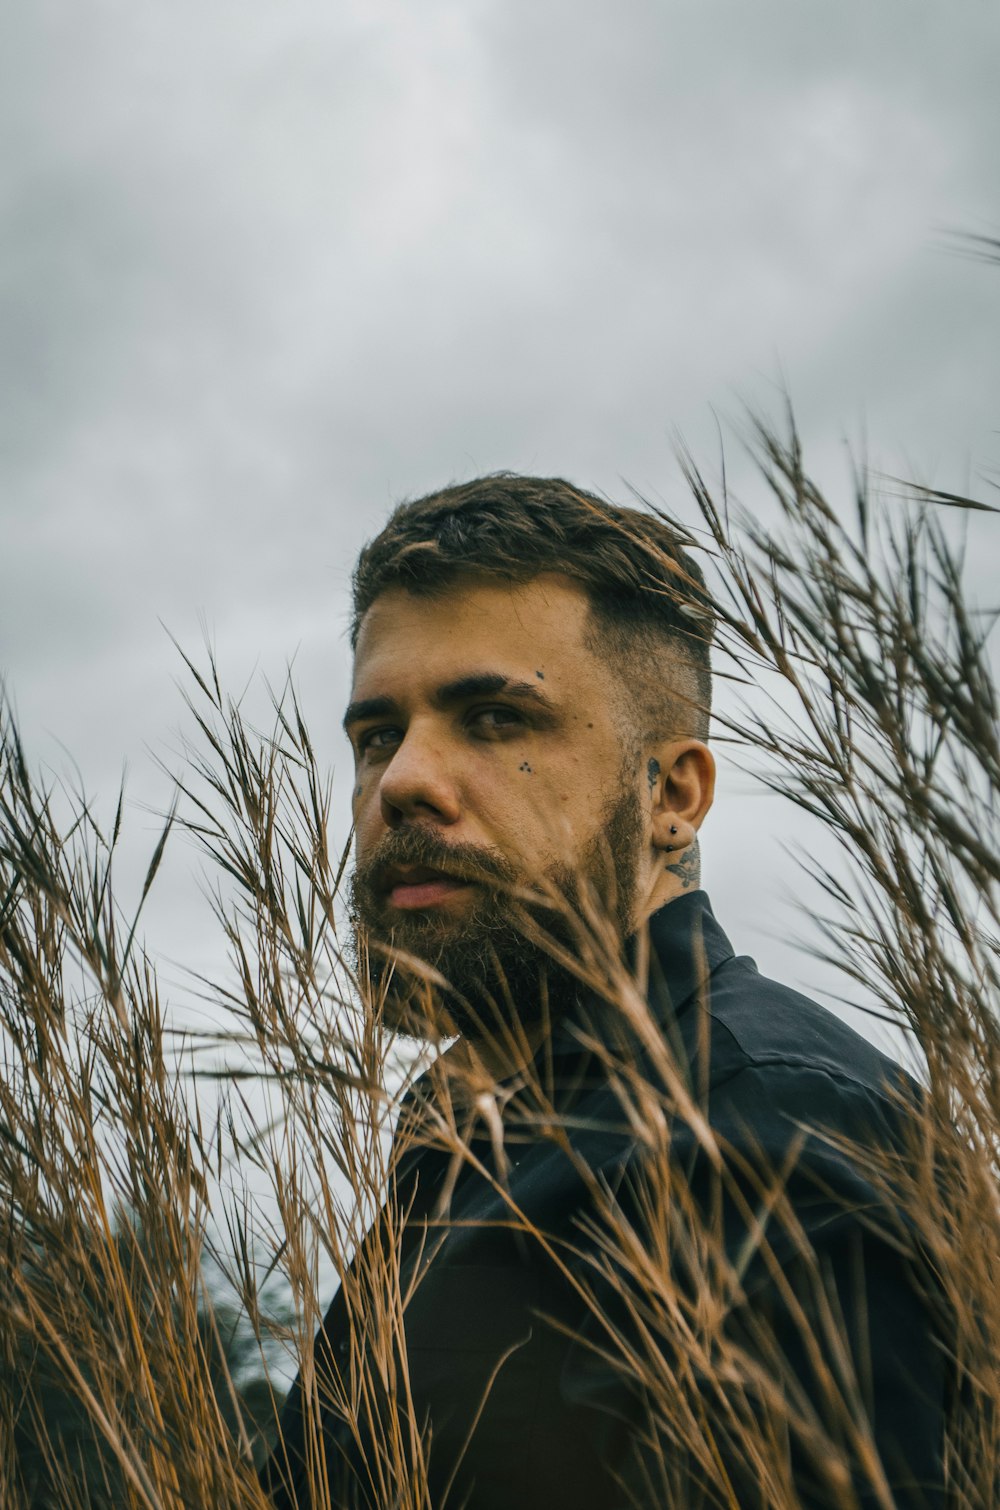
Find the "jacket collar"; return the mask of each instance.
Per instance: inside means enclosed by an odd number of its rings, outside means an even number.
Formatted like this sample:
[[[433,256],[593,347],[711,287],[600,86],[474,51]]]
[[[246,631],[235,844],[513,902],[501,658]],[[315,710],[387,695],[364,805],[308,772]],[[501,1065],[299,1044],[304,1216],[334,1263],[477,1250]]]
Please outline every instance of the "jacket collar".
[[[649,945],[648,976],[648,1001],[658,1023],[666,1029],[693,1003],[697,1001],[714,970],[735,955],[731,944],[715,917],[706,891],[696,890],[671,900],[650,917],[647,924]],[[553,1059],[580,1054],[581,1036],[591,1036],[599,1023],[608,1021],[608,1010],[590,997],[580,1002],[580,1010],[562,1021],[553,1030],[550,1053]],[[633,937],[628,944],[630,962],[634,965],[639,952],[639,940]]]
[[[680,895],[660,909],[650,918],[648,925],[650,944],[649,999],[660,1022],[675,1017],[700,995],[709,978],[720,965],[734,957],[733,947],[714,915],[707,892],[698,890]]]

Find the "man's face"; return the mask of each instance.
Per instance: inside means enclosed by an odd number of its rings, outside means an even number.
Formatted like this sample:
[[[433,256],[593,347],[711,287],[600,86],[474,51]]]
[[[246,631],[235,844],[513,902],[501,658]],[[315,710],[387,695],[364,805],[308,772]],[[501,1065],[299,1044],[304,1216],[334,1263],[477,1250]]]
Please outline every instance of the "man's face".
[[[584,643],[589,600],[570,580],[548,574],[518,586],[467,578],[436,597],[420,598],[394,587],[379,597],[363,619],[357,647],[352,698],[345,722],[355,753],[356,869],[352,889],[355,924],[371,936],[434,965],[463,997],[476,998],[486,980],[494,994],[499,970],[515,995],[536,985],[540,958],[518,931],[510,889],[548,882],[574,901],[582,881],[594,882],[611,899],[622,933],[632,927],[639,862],[649,837],[644,828],[637,758],[625,755],[631,740],[616,726],[613,673]],[[531,1002],[518,1000],[525,1016],[533,1016]]]

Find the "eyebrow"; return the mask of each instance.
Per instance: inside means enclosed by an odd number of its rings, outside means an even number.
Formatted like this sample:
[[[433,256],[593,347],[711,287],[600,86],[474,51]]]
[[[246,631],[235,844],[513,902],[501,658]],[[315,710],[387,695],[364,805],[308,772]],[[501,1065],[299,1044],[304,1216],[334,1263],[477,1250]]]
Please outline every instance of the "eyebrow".
[[[472,698],[502,694],[506,697],[529,703],[550,714],[554,713],[554,706],[550,698],[531,682],[512,680],[500,673],[481,672],[467,675],[442,685],[433,692],[430,701],[435,708],[445,710]],[[356,723],[378,717],[397,716],[401,713],[400,704],[385,695],[350,702],[344,716],[343,725],[345,732]]]

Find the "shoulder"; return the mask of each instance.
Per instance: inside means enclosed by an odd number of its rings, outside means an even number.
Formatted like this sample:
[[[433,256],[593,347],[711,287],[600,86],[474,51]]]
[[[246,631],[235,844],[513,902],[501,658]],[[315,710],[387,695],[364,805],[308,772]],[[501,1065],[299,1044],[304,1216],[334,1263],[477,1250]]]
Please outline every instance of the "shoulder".
[[[824,1180],[839,1186],[849,1184],[860,1202],[861,1149],[902,1152],[905,1139],[904,1129],[918,1108],[922,1092],[904,1070],[833,1013],[797,991],[760,975],[749,958],[735,956],[714,970],[702,1010],[701,1047],[695,1050],[691,1066],[707,1090],[709,1121],[726,1146],[758,1154],[774,1167],[794,1149],[803,1168],[821,1172]],[[698,1062],[707,1051],[709,1064]]]
[[[760,974],[752,958],[737,954],[715,918],[707,894],[699,891],[670,902],[650,919],[651,958],[657,970],[650,977],[650,1001],[670,1038],[679,1033],[681,1047],[693,1067],[696,1060],[702,1085],[706,1083],[705,1053],[712,1055],[707,1077],[714,1086],[744,1070],[782,1082],[822,1075],[876,1097],[910,1082],[903,1069],[835,1014],[799,992]]]
[[[735,954],[703,891],[672,901],[650,919],[651,962],[649,998],[669,1042],[688,1071],[691,1090],[708,1098],[707,1112],[719,1131],[736,1136],[738,1129],[772,1144],[803,1124],[835,1130],[849,1137],[864,1135],[883,1143],[903,1111],[919,1104],[921,1092],[905,1071],[838,1016],[801,993],[761,974],[750,956]]]
[[[875,1096],[884,1096],[913,1083],[902,1067],[828,1009],[795,990],[760,974],[751,958],[739,955],[723,962],[712,974],[704,999],[711,1025],[712,1081],[750,1068],[781,1081],[790,1075],[825,1075]]]

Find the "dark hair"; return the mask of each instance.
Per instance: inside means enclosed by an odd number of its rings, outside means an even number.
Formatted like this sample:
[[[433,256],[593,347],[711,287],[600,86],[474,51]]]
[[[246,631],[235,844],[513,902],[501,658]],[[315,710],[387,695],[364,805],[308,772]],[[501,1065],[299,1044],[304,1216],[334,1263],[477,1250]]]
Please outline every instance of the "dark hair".
[[[355,647],[362,619],[377,597],[389,588],[400,587],[415,595],[437,595],[466,575],[523,583],[545,572],[560,573],[584,587],[591,604],[592,646],[618,665],[620,685],[637,718],[653,726],[646,733],[683,732],[706,738],[711,695],[710,646],[715,622],[702,571],[687,552],[681,532],[657,514],[615,506],[558,478],[540,478],[501,472],[449,487],[397,506],[381,533],[363,548],[354,571],[351,643]],[[659,651],[671,653],[670,678],[665,680]]]

